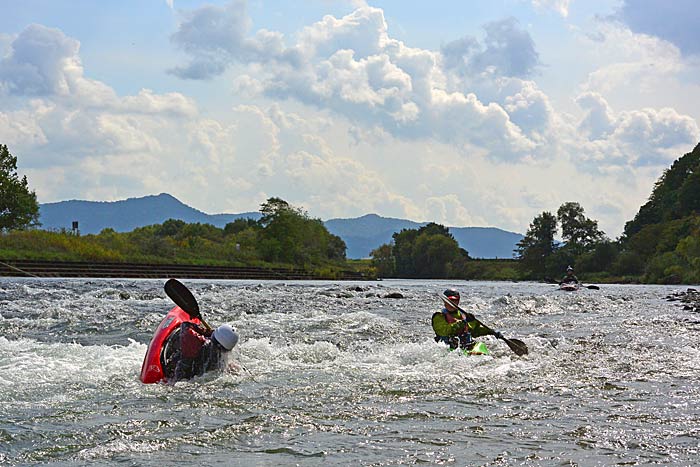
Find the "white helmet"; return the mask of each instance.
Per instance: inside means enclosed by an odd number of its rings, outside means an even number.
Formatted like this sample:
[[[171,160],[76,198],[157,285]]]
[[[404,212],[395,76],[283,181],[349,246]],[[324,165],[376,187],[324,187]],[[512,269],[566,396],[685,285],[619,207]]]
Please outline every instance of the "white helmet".
[[[230,325],[225,324],[216,328],[213,334],[213,338],[224,348],[229,351],[237,344],[239,337],[238,335]]]

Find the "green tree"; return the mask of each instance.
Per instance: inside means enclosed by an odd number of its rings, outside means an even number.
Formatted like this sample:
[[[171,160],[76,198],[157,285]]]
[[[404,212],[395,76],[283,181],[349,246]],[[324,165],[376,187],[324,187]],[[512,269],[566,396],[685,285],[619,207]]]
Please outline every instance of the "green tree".
[[[557,218],[561,226],[562,234],[562,238],[566,244],[566,248],[572,250],[574,255],[577,256],[592,249],[597,243],[603,240],[605,236],[604,232],[599,230],[597,222],[586,217],[582,206],[576,202],[566,202],[560,206],[557,212]]]
[[[395,259],[393,255],[393,249],[391,244],[384,244],[373,250],[370,254],[372,258],[372,266],[376,268],[379,277],[393,277],[395,274]]]
[[[645,260],[640,254],[635,251],[622,251],[612,265],[610,270],[613,274],[621,276],[630,275],[636,276],[643,273],[645,265]]]
[[[427,230],[418,235],[415,242],[414,255],[415,274],[419,277],[424,278],[448,278],[452,270],[452,263],[461,257],[460,249],[456,240],[450,235],[446,235],[439,233],[431,233]]]
[[[700,162],[693,172],[689,174],[678,191],[678,214],[685,215],[692,213],[700,213],[700,170]]]
[[[237,218],[233,222],[225,224],[224,231],[225,235],[230,235],[239,233],[249,228],[254,228],[258,226],[258,222],[253,219],[249,218]]]
[[[622,238],[623,242],[630,238],[646,226],[684,217],[697,210],[700,206],[697,189],[699,180],[697,175],[700,170],[700,143],[693,150],[675,161],[670,168],[666,170],[655,184],[648,201],[641,207],[633,219],[625,224],[624,234]]]
[[[553,255],[557,249],[554,239],[557,232],[557,218],[550,212],[545,211],[535,218],[530,225],[526,234],[522,240],[517,243],[516,252],[520,260],[521,268],[533,277],[544,277],[546,274],[546,265],[547,259]]]
[[[326,233],[320,234],[325,238],[327,238],[327,256],[329,260],[334,261],[346,261],[346,256],[347,246],[342,238],[327,231],[327,229],[322,225]]]
[[[24,229],[38,225],[39,209],[35,192],[29,190],[26,176],[19,178],[17,171],[17,158],[10,153],[6,145],[0,145],[0,231],[6,231],[16,229]]]
[[[309,218],[308,214],[300,208],[295,208],[285,201],[274,196],[261,205],[261,211],[263,215],[260,221],[261,229],[259,250],[266,261],[292,263],[297,265],[320,263],[327,261],[340,261],[345,260],[346,245],[340,237],[330,234],[320,219]]]
[[[600,272],[609,270],[618,257],[619,251],[619,247],[616,242],[608,241],[604,241],[597,244],[592,250],[579,257],[576,261],[576,270],[582,272]]]
[[[393,255],[395,263],[395,269],[397,277],[415,277],[416,273],[414,261],[414,246],[418,233],[418,229],[404,229],[392,235],[394,245],[393,248]]]
[[[272,221],[289,212],[303,216],[307,215],[302,210],[293,208],[289,203],[282,199],[277,197],[271,197],[261,204],[260,213],[261,211],[262,216],[259,222],[263,227],[268,225]]]
[[[184,221],[176,219],[169,219],[164,222],[160,226],[156,228],[157,235],[162,236],[169,236],[174,237],[183,229],[186,224]]]
[[[459,273],[464,271],[464,263],[468,258],[468,253],[459,247],[458,243],[450,233],[447,227],[434,223],[430,223],[418,229],[404,229],[393,235],[393,243],[392,254],[396,275],[400,277],[441,278],[456,277]]]

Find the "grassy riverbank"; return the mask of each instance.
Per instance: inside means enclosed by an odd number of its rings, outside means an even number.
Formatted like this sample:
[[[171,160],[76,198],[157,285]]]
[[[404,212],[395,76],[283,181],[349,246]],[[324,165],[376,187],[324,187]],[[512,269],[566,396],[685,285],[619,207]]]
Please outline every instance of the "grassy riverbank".
[[[351,260],[326,261],[304,264],[265,261],[255,257],[248,251],[243,251],[236,243],[218,242],[204,238],[190,238],[179,241],[134,236],[129,233],[104,232],[99,235],[78,236],[63,232],[52,232],[40,230],[16,231],[0,235],[0,258],[11,260],[22,260],[99,263],[125,263],[230,267],[279,268],[301,268],[316,276],[328,278],[341,277],[344,271],[361,273],[368,278],[376,278],[376,273],[368,260],[357,261]]]

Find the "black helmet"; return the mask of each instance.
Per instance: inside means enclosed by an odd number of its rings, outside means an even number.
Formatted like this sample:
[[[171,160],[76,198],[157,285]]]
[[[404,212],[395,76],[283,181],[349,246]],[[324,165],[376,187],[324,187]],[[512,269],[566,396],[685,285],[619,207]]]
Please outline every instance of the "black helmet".
[[[454,303],[459,303],[460,299],[460,295],[458,291],[452,288],[448,289],[443,292],[443,295]]]

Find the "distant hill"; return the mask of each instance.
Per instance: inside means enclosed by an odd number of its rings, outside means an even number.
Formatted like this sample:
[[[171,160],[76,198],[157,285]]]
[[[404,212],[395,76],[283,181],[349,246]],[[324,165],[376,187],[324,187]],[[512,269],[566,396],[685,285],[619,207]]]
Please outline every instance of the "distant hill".
[[[391,242],[393,233],[406,229],[417,229],[427,224],[427,222],[420,223],[403,219],[381,217],[375,214],[368,214],[357,218],[345,219],[332,219],[324,222],[330,232],[343,238],[348,248],[347,253],[348,258],[357,258],[368,257],[370,252],[382,244]],[[466,249],[472,258],[511,258],[517,242],[522,239],[523,235],[491,227],[449,227],[450,232],[458,242],[462,248]]]
[[[236,219],[249,217],[257,219],[262,215],[258,212],[249,212],[238,214],[220,214],[210,215],[186,205],[169,194],[161,194],[110,202],[72,200],[53,203],[40,204],[40,221],[43,229],[70,229],[73,221],[79,221],[79,229],[82,234],[96,234],[105,228],[111,228],[118,232],[127,232],[146,225],[159,224],[169,219],[177,219],[190,223],[208,223],[222,228],[228,223]]]
[[[70,229],[73,221],[79,221],[79,229],[82,234],[96,234],[108,227],[120,232],[127,232],[146,225],[159,224],[170,218],[177,219],[190,223],[208,223],[221,228],[238,218],[248,218],[259,219],[262,215],[258,212],[247,212],[236,214],[207,214],[184,204],[169,194],[162,194],[111,202],[103,202],[74,200],[40,204],[40,220],[43,229]],[[330,232],[342,238],[347,244],[347,258],[361,258],[368,257],[370,252],[382,244],[390,242],[394,233],[404,229],[416,229],[426,224],[403,219],[381,217],[375,214],[368,214],[357,218],[328,220],[324,222]],[[516,244],[524,236],[496,228],[468,227],[451,227],[450,231],[461,246],[467,250],[473,258],[511,258]]]
[[[382,217],[375,214],[368,214],[361,217],[346,219],[331,219],[324,223],[329,232],[342,238],[347,245],[347,258],[362,258],[369,257],[370,252],[382,244],[390,242],[394,233],[406,229],[416,229],[426,224],[408,220]]]

